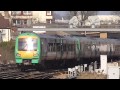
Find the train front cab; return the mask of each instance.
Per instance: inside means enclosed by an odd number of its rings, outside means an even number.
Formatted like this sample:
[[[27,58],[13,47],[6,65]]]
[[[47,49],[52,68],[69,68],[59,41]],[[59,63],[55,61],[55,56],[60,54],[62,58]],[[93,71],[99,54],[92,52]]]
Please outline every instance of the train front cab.
[[[16,65],[17,64],[21,66],[26,65],[34,65],[39,63],[40,57],[40,41],[38,37],[32,34],[28,34],[24,35],[24,34],[20,36],[16,39],[15,52]]]

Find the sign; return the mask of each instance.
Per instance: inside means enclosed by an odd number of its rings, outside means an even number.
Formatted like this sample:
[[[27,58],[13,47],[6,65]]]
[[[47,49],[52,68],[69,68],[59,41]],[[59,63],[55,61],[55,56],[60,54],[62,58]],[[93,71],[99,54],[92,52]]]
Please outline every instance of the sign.
[[[34,31],[32,32],[39,33],[46,33],[46,31]]]
[[[40,31],[36,30],[38,31],[34,31],[32,32],[43,34],[41,33],[46,33],[46,31]],[[33,28],[46,28],[46,26],[33,26]]]
[[[33,28],[46,28],[46,26],[33,26]]]

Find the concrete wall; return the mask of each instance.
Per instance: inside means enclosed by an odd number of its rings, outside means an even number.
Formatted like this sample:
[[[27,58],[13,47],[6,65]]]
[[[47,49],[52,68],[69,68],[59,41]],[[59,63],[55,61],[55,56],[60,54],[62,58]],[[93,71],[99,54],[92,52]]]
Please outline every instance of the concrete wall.
[[[33,19],[33,23],[35,18],[36,21],[38,21],[42,23],[46,23],[46,19],[53,19],[52,13],[52,11],[50,16],[48,16],[46,15],[46,11],[32,11],[32,16],[13,16],[11,15],[11,11],[8,12],[10,16],[10,19],[14,18],[15,19]],[[4,16],[5,16],[4,13],[4,11],[0,11],[0,13]]]
[[[10,29],[0,29],[2,36],[2,38],[3,42],[7,42],[11,40],[11,34]]]
[[[46,16],[46,11],[33,11],[33,19],[37,19],[35,20],[38,21],[42,23],[46,23],[46,19],[53,19],[53,16]]]

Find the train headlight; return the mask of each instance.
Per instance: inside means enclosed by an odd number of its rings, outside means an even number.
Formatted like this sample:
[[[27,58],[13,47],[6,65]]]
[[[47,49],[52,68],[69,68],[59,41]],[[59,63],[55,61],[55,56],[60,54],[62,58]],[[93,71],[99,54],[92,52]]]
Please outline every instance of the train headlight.
[[[33,56],[38,56],[38,53],[34,53]]]
[[[16,56],[20,57],[21,56],[18,52],[16,55]]]

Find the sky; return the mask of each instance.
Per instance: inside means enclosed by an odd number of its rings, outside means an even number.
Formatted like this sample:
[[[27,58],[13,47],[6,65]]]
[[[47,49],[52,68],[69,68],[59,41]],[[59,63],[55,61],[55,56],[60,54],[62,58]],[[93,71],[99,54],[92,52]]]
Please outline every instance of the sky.
[[[101,15],[110,15],[111,13],[111,11],[99,11],[98,14]]]
[[[100,11],[99,10],[98,15],[110,15],[111,11]],[[62,16],[66,14],[64,13],[67,11],[55,11],[56,13]]]

